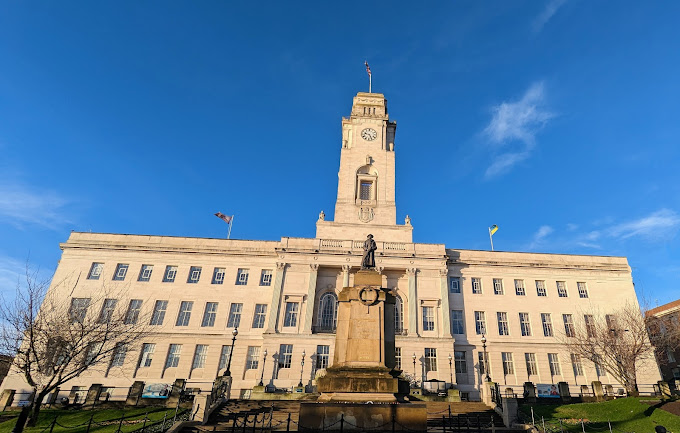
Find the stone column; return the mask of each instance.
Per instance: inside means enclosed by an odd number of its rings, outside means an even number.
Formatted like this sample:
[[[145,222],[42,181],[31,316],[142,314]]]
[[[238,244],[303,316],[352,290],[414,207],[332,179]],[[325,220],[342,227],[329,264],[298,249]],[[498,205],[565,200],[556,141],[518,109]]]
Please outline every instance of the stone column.
[[[135,381],[130,387],[126,401],[126,405],[130,405],[135,406],[137,405],[141,397],[145,384],[144,382],[140,381]]]
[[[536,403],[536,389],[533,383],[529,381],[530,382],[524,382],[523,389],[524,389],[523,394],[523,396],[525,401],[531,403]]]
[[[344,265],[342,266],[343,274],[343,284],[342,288],[347,287],[349,287],[350,281],[350,274],[351,266],[349,265]]]
[[[166,407],[176,407],[180,399],[181,395],[184,390],[186,381],[185,379],[176,379],[172,385],[171,392],[166,401]]]
[[[409,315],[408,336],[419,336],[417,324],[418,320],[417,311],[418,313],[418,306],[416,294],[416,280],[417,268],[408,268],[406,271],[408,275],[408,307]]]
[[[450,313],[449,299],[448,292],[448,269],[446,268],[440,270],[440,278],[441,304],[442,336],[445,338],[451,338],[452,336],[451,330]]]
[[[100,396],[102,385],[103,384],[92,384],[89,389],[86,396],[85,405],[94,404],[96,403]]]
[[[563,382],[558,382],[558,388],[560,395],[560,397],[561,401],[566,403],[571,402],[571,399],[569,387],[568,383],[561,381]]]
[[[312,334],[312,328],[313,314],[315,305],[315,301],[316,285],[319,265],[313,262],[310,266],[311,270],[309,278],[307,297],[306,304],[305,317],[303,333],[306,334]]]
[[[604,400],[604,394],[602,386],[602,383],[599,381],[593,381],[592,384],[593,394],[596,401],[600,401]]]
[[[282,290],[285,269],[287,264],[285,263],[276,263],[277,270],[272,295],[272,301],[270,307],[269,319],[267,328],[265,332],[268,333],[276,333],[280,307],[280,302]]]

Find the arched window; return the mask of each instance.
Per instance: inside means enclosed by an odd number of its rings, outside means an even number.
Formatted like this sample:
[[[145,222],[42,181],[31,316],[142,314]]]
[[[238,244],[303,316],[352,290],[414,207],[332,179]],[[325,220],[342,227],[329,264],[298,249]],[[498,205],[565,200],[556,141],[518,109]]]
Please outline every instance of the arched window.
[[[395,322],[395,334],[401,334],[403,331],[403,302],[401,298],[397,294],[396,299],[394,306],[395,310],[394,314]]]
[[[326,293],[321,298],[319,303],[318,324],[318,330],[322,332],[335,331],[337,319],[337,296],[333,293]]]

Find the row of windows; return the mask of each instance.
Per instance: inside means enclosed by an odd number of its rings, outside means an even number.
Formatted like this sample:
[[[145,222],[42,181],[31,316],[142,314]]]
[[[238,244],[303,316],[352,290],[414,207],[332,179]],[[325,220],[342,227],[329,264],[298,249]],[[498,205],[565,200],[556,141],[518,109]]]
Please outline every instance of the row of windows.
[[[451,318],[452,324],[452,332],[455,334],[465,334],[464,323],[462,310],[452,310]],[[521,336],[532,336],[533,332],[531,323],[530,314],[525,312],[519,312],[518,316],[520,327]],[[475,327],[475,331],[477,335],[483,335],[488,334],[486,319],[486,313],[483,311],[474,311]],[[497,312],[496,316],[498,331],[498,335],[503,336],[511,335],[510,334],[507,312]],[[552,313],[540,313],[543,336],[548,337],[554,337],[552,318]],[[568,337],[575,337],[576,333],[573,316],[572,314],[562,314],[562,320],[564,327],[564,334]],[[594,319],[592,315],[584,315],[584,319],[585,329],[589,338],[595,337],[596,332],[594,323]],[[615,332],[616,326],[614,322],[616,317],[607,314],[607,321],[611,330]]]
[[[537,376],[539,373],[536,355],[535,353],[525,353],[524,358],[527,376]],[[515,369],[513,353],[509,352],[502,352],[501,355],[504,375],[515,375]],[[562,371],[558,353],[548,353],[547,358],[551,376],[557,376],[562,375]],[[579,355],[575,354],[570,354],[571,363],[574,376],[576,377],[584,375],[583,364]],[[603,366],[600,358],[596,356],[594,364],[598,378],[608,376]],[[484,360],[483,352],[479,352],[480,370],[482,375],[486,373],[486,364]]]
[[[129,264],[121,263],[117,263],[112,279],[115,281],[125,281],[129,268]],[[145,282],[150,281],[154,265],[142,264],[136,281]],[[175,282],[178,270],[178,266],[170,265],[166,265],[162,281],[168,283]],[[87,278],[93,280],[99,280],[103,272],[104,264],[99,262],[93,262]],[[202,271],[202,267],[198,266],[191,266],[187,276],[187,283],[198,283],[200,279]],[[220,267],[214,267],[211,284],[223,284],[226,272],[226,268]],[[273,269],[261,269],[259,286],[271,286]],[[236,276],[235,285],[248,285],[249,269],[245,268],[239,268]]]
[[[461,293],[461,288],[460,277],[449,277],[449,289],[450,293]],[[473,277],[471,281],[472,294],[483,294],[482,282],[481,278]],[[518,296],[526,296],[525,284],[523,279],[514,279],[515,294]],[[493,278],[493,290],[495,295],[503,295],[505,292],[502,278]],[[568,293],[567,286],[565,281],[556,281],[556,286],[558,297],[568,297]],[[543,297],[547,296],[546,284],[544,280],[535,280],[537,296]],[[580,298],[588,298],[588,290],[585,282],[577,282],[577,290]]]

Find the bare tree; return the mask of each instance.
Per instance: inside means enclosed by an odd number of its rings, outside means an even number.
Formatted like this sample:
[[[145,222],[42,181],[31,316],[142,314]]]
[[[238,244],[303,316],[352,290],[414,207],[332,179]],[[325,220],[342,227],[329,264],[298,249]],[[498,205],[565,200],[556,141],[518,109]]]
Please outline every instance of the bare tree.
[[[147,321],[136,312],[131,313],[124,305],[119,305],[118,295],[103,287],[95,291],[88,291],[88,297],[76,298],[71,296],[78,284],[78,279],[68,278],[58,282],[41,281],[27,269],[25,287],[18,287],[14,301],[0,303],[0,350],[14,357],[12,370],[19,372],[33,390],[33,397],[27,411],[29,415],[28,425],[35,425],[45,397],[61,385],[90,369],[107,369],[115,356],[125,356],[125,352],[148,334]]]
[[[676,311],[662,311],[655,308],[651,309],[645,309],[645,318],[651,342],[655,348],[657,360],[660,364],[664,365],[669,363],[669,354],[680,349],[680,314]]]
[[[646,321],[637,305],[627,303],[622,307],[605,315],[598,311],[588,311],[583,314],[583,320],[578,320],[570,326],[565,324],[565,330],[558,339],[570,352],[595,363],[596,367],[606,370],[611,376],[625,387],[629,395],[637,395],[638,391],[637,380],[637,368],[644,360],[653,359],[653,349],[647,333]]]

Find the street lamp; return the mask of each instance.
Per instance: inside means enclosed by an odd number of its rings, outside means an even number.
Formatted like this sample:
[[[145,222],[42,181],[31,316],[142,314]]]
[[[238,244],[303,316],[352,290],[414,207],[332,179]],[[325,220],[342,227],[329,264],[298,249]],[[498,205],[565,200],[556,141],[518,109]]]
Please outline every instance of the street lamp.
[[[450,353],[448,356],[449,365],[450,369],[450,377],[451,385],[453,386],[452,366],[452,357]]]
[[[484,357],[484,366],[485,378],[486,382],[490,382],[491,380],[490,376],[489,375],[489,363],[488,356],[486,348],[486,344],[487,340],[485,336],[486,335],[482,335],[481,341],[483,345]]]
[[[261,376],[259,384],[259,386],[263,386],[263,375],[264,373],[267,356],[267,350],[265,349],[263,353],[263,363],[262,367]]]
[[[416,379],[416,355],[414,352],[412,356],[413,362],[413,375],[415,381]]]
[[[302,381],[303,375],[304,366],[305,362],[305,358],[306,354],[304,349],[303,348],[301,363],[301,370],[300,381],[298,385],[298,387],[302,387],[303,385]]]
[[[232,336],[233,335],[229,358],[226,371],[225,370],[224,376],[231,376],[230,368],[233,355],[234,344],[236,339],[237,334],[238,336],[238,331],[236,327],[232,332]]]

